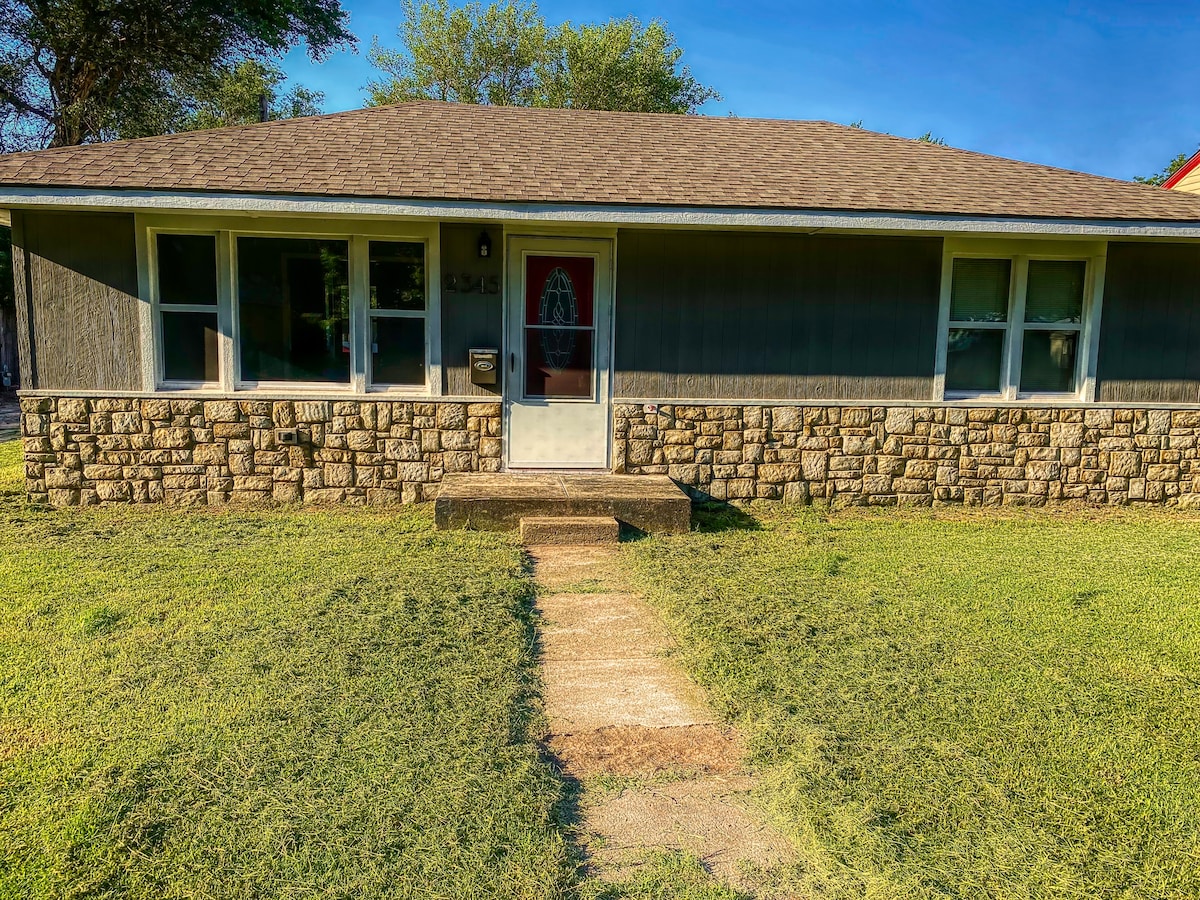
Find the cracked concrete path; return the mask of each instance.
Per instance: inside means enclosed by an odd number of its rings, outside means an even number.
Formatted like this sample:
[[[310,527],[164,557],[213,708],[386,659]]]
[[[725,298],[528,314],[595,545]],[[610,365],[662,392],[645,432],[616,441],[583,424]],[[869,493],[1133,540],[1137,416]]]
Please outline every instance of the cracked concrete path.
[[[766,870],[785,861],[791,853],[786,841],[764,824],[747,801],[755,780],[742,769],[743,748],[738,733],[717,722],[702,693],[667,655],[673,641],[659,618],[640,596],[619,589],[619,549],[609,546],[529,547],[539,588],[541,663],[550,733],[546,741],[567,774],[581,783],[580,838],[590,867],[603,878],[619,878],[636,868],[647,850],[681,850],[697,855],[713,874],[745,890],[747,870]],[[625,776],[629,783],[615,790],[592,790],[588,781],[598,775]]]

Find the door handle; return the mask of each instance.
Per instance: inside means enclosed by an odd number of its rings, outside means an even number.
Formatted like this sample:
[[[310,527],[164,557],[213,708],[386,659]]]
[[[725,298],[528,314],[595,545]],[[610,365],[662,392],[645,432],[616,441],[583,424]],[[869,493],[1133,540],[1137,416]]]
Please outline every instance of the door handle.
[[[510,352],[510,373],[515,373],[515,352]]]

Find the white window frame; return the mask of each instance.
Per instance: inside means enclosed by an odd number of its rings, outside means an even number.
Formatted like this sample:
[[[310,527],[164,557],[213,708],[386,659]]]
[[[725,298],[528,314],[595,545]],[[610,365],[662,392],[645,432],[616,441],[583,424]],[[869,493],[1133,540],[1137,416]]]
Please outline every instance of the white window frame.
[[[365,388],[368,392],[405,393],[427,393],[430,374],[430,360],[432,349],[430,345],[431,326],[429,321],[430,315],[430,250],[428,242],[395,237],[361,236],[355,239],[363,241],[359,256],[365,269],[363,280],[365,301],[364,308],[366,315],[362,330]],[[423,244],[426,284],[425,307],[421,310],[389,309],[373,309],[370,305],[370,286],[369,255],[371,242],[380,243],[419,243]],[[412,318],[424,320],[426,384],[420,386],[400,384],[376,383],[373,374],[371,346],[373,320],[381,318]]]
[[[221,387],[221,361],[220,336],[222,332],[222,298],[223,288],[221,274],[222,241],[219,232],[212,230],[198,230],[162,228],[154,230],[148,234],[149,254],[148,286],[152,319],[152,340],[151,353],[155,385],[167,390],[213,390]],[[158,238],[159,234],[176,234],[212,237],[214,242],[216,272],[215,277],[217,291],[216,304],[182,304],[161,302],[158,261]],[[218,344],[218,381],[173,380],[166,377],[165,369],[163,321],[163,314],[173,312],[195,312],[215,315],[217,322]]]
[[[946,238],[944,246],[933,399],[940,401],[971,400],[1015,402],[1090,402],[1095,400],[1097,354],[1107,243],[1091,241],[1045,241],[960,239]],[[1002,322],[954,322],[950,316],[955,260],[960,258],[1007,259],[1011,264],[1007,320]],[[1031,260],[1082,261],[1086,266],[1082,314],[1080,323],[1028,323],[1024,322],[1029,264]],[[1000,383],[995,391],[947,391],[945,383],[949,332],[953,329],[1004,331]],[[1079,335],[1076,354],[1075,390],[1068,392],[1021,392],[1020,385],[1024,336],[1026,331],[1076,331]]]
[[[440,223],[398,220],[389,223],[290,219],[267,220],[233,216],[141,214],[137,216],[139,292],[143,300],[141,316],[143,386],[148,391],[190,390],[225,393],[314,394],[354,394],[382,393],[432,398],[442,394],[440,315]],[[350,300],[350,379],[346,382],[253,381],[242,379],[238,295],[237,238],[256,237],[347,241]],[[219,382],[169,382],[163,378],[161,312],[157,296],[157,237],[159,233],[215,235],[217,244],[218,290],[218,340]],[[425,311],[375,311],[384,314],[400,313],[425,319],[425,383],[420,385],[371,384],[370,374],[369,241],[418,243],[424,246],[426,294]],[[167,309],[190,310],[191,306],[168,305]]]

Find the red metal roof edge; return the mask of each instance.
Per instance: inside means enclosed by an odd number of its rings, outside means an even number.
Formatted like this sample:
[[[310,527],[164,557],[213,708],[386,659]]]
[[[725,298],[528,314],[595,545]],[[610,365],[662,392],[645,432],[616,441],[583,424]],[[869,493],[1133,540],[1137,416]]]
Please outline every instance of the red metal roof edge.
[[[1190,173],[1200,165],[1200,149],[1194,154],[1174,173],[1160,186],[1165,190],[1172,188]]]

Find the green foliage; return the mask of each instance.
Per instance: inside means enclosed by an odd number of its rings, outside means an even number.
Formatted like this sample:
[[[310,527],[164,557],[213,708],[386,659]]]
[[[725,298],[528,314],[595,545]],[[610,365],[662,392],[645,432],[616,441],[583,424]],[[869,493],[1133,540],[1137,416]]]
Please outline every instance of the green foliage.
[[[644,26],[634,17],[596,25],[573,26],[566,22],[557,30],[550,57],[540,65],[541,103],[548,106],[638,112],[695,113],[706,101],[721,98],[716,91],[695,81],[687,66],[679,64],[684,51],[675,45],[674,36],[661,21],[655,20]]]
[[[376,39],[368,55],[372,63],[390,78],[368,84],[370,106],[421,99],[502,105],[532,105],[536,95],[534,68],[548,53],[550,33],[535,5],[515,2],[493,3],[484,9],[478,1],[451,8],[447,0],[419,3],[405,0],[403,8],[405,18],[397,31],[404,49],[396,51],[383,48]]]
[[[1155,186],[1160,186],[1164,183],[1176,172],[1186,164],[1190,156],[1185,153],[1180,153],[1170,161],[1162,171],[1149,176],[1135,176],[1134,181],[1140,183]]]
[[[946,146],[946,142],[944,138],[933,136],[932,131],[928,131],[917,137],[916,140],[920,142],[928,143],[940,146]]]
[[[277,55],[302,42],[316,59],[334,48],[354,43],[338,0],[280,0],[271,4],[253,0],[55,0],[0,0],[0,149],[70,145],[117,136],[130,137],[167,131],[198,86],[209,83],[214,72],[235,66],[238,59]]]
[[[983,897],[1064,900],[1091,897],[1191,900],[1200,894],[1200,626],[1200,517],[1182,512],[828,511],[814,509],[760,513],[761,530],[722,530],[647,539],[627,547],[635,584],[663,614],[680,647],[677,657],[707,690],[711,701],[746,734],[762,785],[756,797],[801,853],[784,896],[910,900]]]
[[[184,131],[254,123],[263,119],[264,103],[267,121],[320,114],[324,94],[296,85],[285,91],[286,76],[278,67],[258,60],[246,59],[222,70],[210,81],[199,88],[189,102],[191,109],[182,115],[178,123],[171,130]]]
[[[531,0],[501,0],[484,7],[479,1],[452,8],[447,0],[405,1],[405,18],[398,30],[402,50],[385,49],[375,40],[369,59],[387,77],[367,84],[370,105],[425,99],[500,105],[544,106],[652,112],[693,113],[706,101],[720,97],[713,89],[700,84],[680,62],[683,52],[664,23],[656,20],[645,25],[633,18],[577,27],[568,22],[550,28]]]
[[[27,900],[74,897],[156,900],[160,898],[510,898],[544,900],[565,895],[575,866],[553,816],[563,787],[538,752],[530,583],[516,544],[501,535],[435,532],[426,511],[101,509],[68,511],[31,508],[23,503],[20,442],[0,443],[0,661],[0,898]]]

